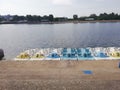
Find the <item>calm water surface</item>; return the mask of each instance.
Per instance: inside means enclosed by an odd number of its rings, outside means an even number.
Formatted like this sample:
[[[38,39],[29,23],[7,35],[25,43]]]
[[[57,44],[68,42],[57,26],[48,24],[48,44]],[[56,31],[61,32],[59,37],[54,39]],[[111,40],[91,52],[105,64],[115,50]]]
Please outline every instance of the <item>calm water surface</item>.
[[[120,23],[84,23],[74,24],[70,23],[68,24],[18,24],[0,25],[0,48],[4,49],[6,58],[9,59],[13,58],[18,54],[24,50],[28,49],[39,48],[45,48],[50,47],[48,48],[55,47],[57,48],[62,47],[96,47],[98,46],[103,47],[120,46]]]

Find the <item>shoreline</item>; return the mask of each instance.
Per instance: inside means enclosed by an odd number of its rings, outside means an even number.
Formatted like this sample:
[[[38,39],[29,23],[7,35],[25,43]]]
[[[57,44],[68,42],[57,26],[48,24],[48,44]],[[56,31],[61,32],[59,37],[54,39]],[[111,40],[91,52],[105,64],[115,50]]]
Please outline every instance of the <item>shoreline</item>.
[[[61,75],[65,76],[60,78],[63,79],[74,79],[91,80],[120,80],[119,76],[120,72],[119,64],[120,60],[104,60],[88,61],[74,61],[70,60],[64,61],[43,61],[37,61],[39,60],[33,61],[22,61],[6,60],[2,60],[4,61],[0,61],[0,80],[4,78],[4,79],[8,78],[9,80],[13,79],[13,77],[1,76],[2,74],[3,73],[9,76],[9,73],[11,76],[11,72],[15,71],[12,75],[12,76],[16,76],[17,72],[19,72],[19,75],[25,75],[27,74],[27,78],[21,77],[19,78],[14,78],[14,80],[19,80],[20,78],[24,80],[24,79],[29,80],[27,79],[37,80],[33,78],[35,77],[29,78],[28,77],[31,75],[26,73],[28,73],[30,72],[35,75],[40,75],[44,74],[46,77],[47,78],[41,77],[36,77],[39,79],[55,79],[59,79],[58,76],[54,76],[55,75]],[[90,70],[94,73],[92,75],[86,76],[83,72],[83,70]],[[112,75],[110,76],[106,76],[106,74]],[[49,70],[52,70],[52,72],[49,72]],[[52,77],[50,74],[54,75]],[[38,74],[37,72],[36,72],[34,71],[38,71]],[[40,71],[42,72],[39,73],[39,70]],[[61,71],[61,73],[58,72]],[[5,68],[7,69],[2,69]],[[32,69],[32,73],[31,71]],[[64,70],[64,74],[63,72]],[[70,71],[67,71],[68,70]],[[27,72],[24,72],[25,71]],[[71,76],[72,75],[74,76]]]
[[[52,90],[97,90],[99,87],[99,90],[119,90],[120,88],[119,86],[120,82],[120,77],[119,79],[120,73],[120,68],[118,68],[118,64],[120,61],[120,60],[104,61],[106,60],[100,61],[32,61],[34,62],[28,61],[14,61],[8,60],[10,61],[0,61],[0,89],[3,90],[49,90],[47,89]],[[91,75],[87,75],[83,73],[83,70],[89,70],[93,72]]]
[[[26,70],[24,71],[28,70],[28,72],[32,69],[33,71],[40,70],[40,69],[45,70],[44,73],[47,73],[47,70],[53,70],[54,73],[59,74],[57,70],[67,70],[69,69],[71,71],[73,70],[73,72],[68,72],[68,73],[66,72],[60,74],[62,74],[67,75],[69,76],[67,77],[66,75],[66,80],[67,78],[69,79],[70,77],[71,79],[71,74],[74,75],[78,77],[79,78],[79,76],[75,73],[79,73],[75,71],[77,70],[77,71],[79,70],[80,75],[86,75],[81,71],[84,70],[89,70],[93,71],[94,74],[92,75],[96,75],[92,78],[91,77],[87,78],[89,77],[80,78],[81,79],[98,80],[120,80],[120,78],[116,76],[116,75],[114,74],[118,74],[120,73],[119,70],[120,72],[119,64],[120,60],[95,60],[89,61],[91,60],[81,61],[74,61],[70,60],[62,61],[47,60],[43,60],[39,61],[40,60],[31,61],[25,60],[21,61],[9,60],[2,60],[4,61],[0,61],[0,77],[2,72],[1,69],[2,71],[2,69],[6,71],[6,74],[9,74],[9,71],[7,73],[7,70],[12,70],[10,72],[15,70],[19,71],[20,70]],[[108,77],[104,77],[96,73],[106,74],[105,73],[107,74],[108,73],[116,77],[109,76],[111,77],[110,79],[108,75]],[[6,70],[2,68],[5,68],[6,66]],[[20,72],[18,73],[22,73],[22,71]],[[27,73],[25,72],[23,73],[23,74]],[[47,74],[53,73],[51,72]],[[74,78],[75,78],[77,77],[72,77]],[[13,75],[15,74],[14,72]],[[41,74],[43,73],[38,73]],[[22,76],[21,79],[23,78]],[[40,79],[42,78],[41,76]],[[37,74],[36,72],[35,74]],[[68,74],[70,74],[70,75],[68,75]],[[56,76],[55,78],[57,78]],[[1,77],[0,79],[1,81]]]
[[[95,20],[93,21],[69,21],[55,22],[22,22],[24,23],[16,22],[8,22],[0,23],[0,25],[5,24],[57,24],[70,23],[105,23],[114,22],[112,23],[120,22],[120,20]]]

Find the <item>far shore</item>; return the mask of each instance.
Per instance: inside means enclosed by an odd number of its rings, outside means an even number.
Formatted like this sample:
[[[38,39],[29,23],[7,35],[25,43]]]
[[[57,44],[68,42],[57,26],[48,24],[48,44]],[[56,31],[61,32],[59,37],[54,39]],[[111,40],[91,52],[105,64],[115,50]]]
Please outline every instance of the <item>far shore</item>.
[[[114,23],[119,22],[120,22],[120,20],[95,20],[91,21],[65,21],[51,22],[9,22],[11,21],[5,22],[0,22],[0,24],[55,24],[68,23],[105,23],[114,22],[112,23],[116,22]]]

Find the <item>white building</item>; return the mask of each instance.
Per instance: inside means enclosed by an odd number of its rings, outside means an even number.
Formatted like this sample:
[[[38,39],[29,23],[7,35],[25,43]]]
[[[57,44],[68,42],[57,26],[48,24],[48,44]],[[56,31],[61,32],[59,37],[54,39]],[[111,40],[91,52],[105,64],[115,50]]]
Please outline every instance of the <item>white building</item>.
[[[93,21],[95,19],[93,18],[87,18],[84,20],[89,21]]]

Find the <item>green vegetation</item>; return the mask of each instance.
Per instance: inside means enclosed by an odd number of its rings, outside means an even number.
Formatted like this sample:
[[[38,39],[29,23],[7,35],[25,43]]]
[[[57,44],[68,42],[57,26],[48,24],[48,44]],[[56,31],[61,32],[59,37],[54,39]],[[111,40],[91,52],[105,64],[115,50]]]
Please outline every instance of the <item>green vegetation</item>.
[[[120,20],[120,14],[114,13],[106,14],[108,13],[102,13],[98,15],[94,14],[92,14],[89,16],[80,17],[76,14],[73,15],[73,18],[61,17],[53,17],[55,16],[51,14],[47,16],[47,15],[42,16],[38,15],[30,15],[22,16],[14,15],[10,15],[0,16],[0,22],[3,23],[35,23],[48,22],[49,23],[54,22],[58,22],[73,21],[86,21],[101,20]]]
[[[102,13],[97,16],[96,14],[91,14],[90,16],[86,17],[87,16],[83,17],[80,17],[79,20],[86,20],[86,18],[93,18],[95,20],[120,20],[120,15],[118,14],[112,13],[108,14],[106,13]]]
[[[54,17],[51,13],[49,16],[46,15],[42,17],[38,15],[32,15],[20,16],[16,16],[18,15],[13,16],[13,21],[27,20],[29,22],[41,22],[43,20],[44,21],[48,21],[53,22],[54,21]]]
[[[1,21],[2,21],[1,17],[0,20]]]
[[[50,22],[53,22],[54,21],[54,17],[51,13],[48,18]]]
[[[78,20],[78,15],[73,15],[73,20]]]

